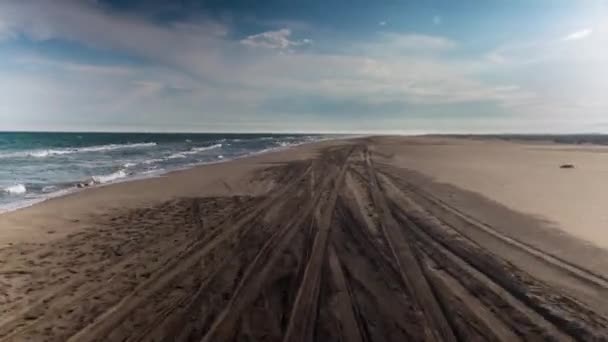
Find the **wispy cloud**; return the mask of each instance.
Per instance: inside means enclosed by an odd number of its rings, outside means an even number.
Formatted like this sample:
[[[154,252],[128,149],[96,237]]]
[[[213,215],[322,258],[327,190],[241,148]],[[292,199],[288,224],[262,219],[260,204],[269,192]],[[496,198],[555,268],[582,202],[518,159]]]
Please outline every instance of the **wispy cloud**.
[[[4,0],[0,4],[0,22],[5,22],[9,26],[14,37],[22,36],[35,41],[61,40],[74,42],[96,49],[119,52],[151,61],[200,73],[214,69],[221,72],[222,56],[218,55],[221,50],[227,30],[226,25],[210,20],[203,20],[162,25],[155,24],[138,17],[126,15],[113,15],[96,3],[88,1],[68,1],[48,2]]]
[[[592,34],[594,30],[590,28],[586,28],[581,30],[570,33],[562,38],[562,40],[567,41],[580,40],[586,38]]]
[[[408,50],[447,50],[456,47],[457,43],[447,38],[439,36],[434,36],[419,34],[407,34],[385,33],[384,37],[389,45],[396,48]]]
[[[538,88],[531,87],[512,76],[499,75],[496,70],[518,67],[568,55],[579,45],[564,42],[593,36],[584,42],[588,45],[607,46],[593,43],[603,35],[600,26],[572,33],[566,37],[554,36],[543,45],[524,43],[497,49],[487,54],[483,51],[478,55],[467,50],[466,42],[422,32],[384,32],[397,25],[383,21],[365,37],[345,38],[327,31],[315,31],[315,25],[263,24],[261,31],[239,39],[229,23],[200,18],[179,22],[160,23],[129,15],[112,15],[107,9],[91,1],[66,1],[48,2],[0,0],[0,39],[18,39],[25,37],[31,41],[67,41],[99,51],[139,58],[136,64],[110,65],[29,57],[21,63],[39,67],[36,72],[24,73],[0,65],[0,92],[8,99],[0,103],[0,124],[20,113],[35,123],[41,112],[51,118],[67,111],[77,113],[68,118],[87,117],[119,122],[132,118],[132,122],[163,123],[177,119],[189,128],[193,123],[210,124],[223,120],[230,124],[268,126],[277,116],[267,117],[264,106],[270,102],[281,102],[282,115],[302,122],[307,119],[300,115],[309,105],[313,112],[316,104],[296,99],[318,100],[338,116],[356,107],[365,108],[367,113],[391,111],[406,118],[411,105],[424,114],[425,108],[441,108],[449,111],[451,107],[482,103],[491,108],[518,110],[526,106],[547,112],[556,111],[539,99]],[[442,17],[427,18],[426,26],[442,24]],[[588,50],[605,59],[605,51]]]
[[[36,54],[23,54],[15,58],[15,62],[21,65],[21,66],[42,68],[58,70],[63,72],[68,71],[72,71],[92,75],[123,76],[131,74],[133,70],[129,67],[117,65],[99,65],[87,63],[67,61],[63,61],[55,59],[46,58]]]
[[[587,62],[587,63],[606,62],[606,57],[608,53],[608,26],[604,26],[598,25],[597,27],[578,30],[561,37],[545,37],[542,39],[524,38],[520,40],[504,44],[488,52],[485,56],[486,60],[496,64],[511,65],[528,65],[546,63],[555,63],[559,62],[564,63]]]
[[[288,49],[299,46],[310,44],[313,42],[309,39],[293,40],[291,38],[292,30],[283,27],[282,29],[273,31],[268,31],[246,37],[247,38],[241,40],[242,44],[252,47],[259,47],[273,49]]]
[[[352,48],[359,53],[366,54],[370,56],[405,56],[441,53],[458,47],[458,43],[446,37],[413,33],[380,32],[374,40],[352,44]]]

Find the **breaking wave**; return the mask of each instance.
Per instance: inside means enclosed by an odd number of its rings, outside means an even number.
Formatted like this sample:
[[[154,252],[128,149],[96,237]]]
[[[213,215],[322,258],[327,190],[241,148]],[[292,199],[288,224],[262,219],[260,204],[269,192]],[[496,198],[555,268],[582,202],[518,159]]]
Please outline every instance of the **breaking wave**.
[[[1,190],[4,192],[10,194],[23,194],[27,192],[27,188],[22,184],[18,184],[10,186],[9,186]]]
[[[52,149],[46,149],[14,152],[10,153],[0,154],[0,158],[26,158],[24,157],[42,158],[63,155],[80,153],[103,152],[124,149],[128,149],[145,148],[157,146],[153,141],[149,143],[119,144],[114,144],[94,146],[74,148]]]
[[[94,176],[92,178],[93,182],[100,184],[103,184],[111,182],[119,179],[128,177],[128,173],[124,170],[119,170],[119,171],[112,173],[113,174]]]
[[[215,149],[220,148],[224,145],[221,144],[217,144],[213,145],[204,147],[196,147],[186,151],[175,153],[167,157],[166,159],[170,159],[187,158],[188,155],[192,155],[200,153],[206,151]]]

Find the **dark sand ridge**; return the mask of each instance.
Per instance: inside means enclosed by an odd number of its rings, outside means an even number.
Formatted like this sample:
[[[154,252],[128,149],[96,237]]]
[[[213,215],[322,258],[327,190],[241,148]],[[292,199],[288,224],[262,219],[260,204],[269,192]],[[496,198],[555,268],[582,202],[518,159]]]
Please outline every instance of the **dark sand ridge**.
[[[0,340],[101,341],[169,340],[188,341],[262,340],[266,341],[543,340],[602,340],[608,338],[608,281],[602,260],[608,260],[605,252],[547,227],[546,222],[513,211],[477,194],[435,182],[427,176],[400,167],[399,145],[429,142],[424,139],[378,138],[324,143],[283,152],[180,172],[161,178],[93,189],[1,217],[0,225],[14,224],[12,238],[22,231],[38,239],[27,243],[15,239],[12,246],[0,249]],[[592,268],[581,262],[589,252],[596,259]]]

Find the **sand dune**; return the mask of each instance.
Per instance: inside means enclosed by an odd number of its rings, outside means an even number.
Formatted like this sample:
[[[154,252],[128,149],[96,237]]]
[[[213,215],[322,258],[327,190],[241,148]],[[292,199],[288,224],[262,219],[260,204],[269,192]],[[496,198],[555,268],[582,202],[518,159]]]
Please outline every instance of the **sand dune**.
[[[304,146],[293,150],[180,172],[162,178],[93,189],[1,217],[3,228],[12,225],[12,235],[5,235],[2,242],[13,244],[0,249],[0,340],[97,341],[392,341],[431,340],[435,341],[608,340],[608,281],[602,260],[608,260],[606,251],[562,232],[575,226],[550,225],[550,212],[558,204],[537,204],[518,212],[522,204],[512,198],[517,181],[506,190],[492,183],[529,174],[524,170],[546,164],[549,177],[575,177],[557,173],[554,156],[526,165],[530,146],[427,138],[369,138]],[[567,160],[583,167],[588,157]],[[583,261],[591,255],[596,263],[590,266]],[[526,213],[546,213],[544,220]],[[491,165],[504,157],[511,163]],[[536,182],[535,170],[528,179]],[[550,200],[538,197],[527,202]]]

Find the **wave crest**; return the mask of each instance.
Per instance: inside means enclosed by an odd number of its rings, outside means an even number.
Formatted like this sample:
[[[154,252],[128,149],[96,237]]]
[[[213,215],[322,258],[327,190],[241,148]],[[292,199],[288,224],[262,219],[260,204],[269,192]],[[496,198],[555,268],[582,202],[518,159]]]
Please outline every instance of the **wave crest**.
[[[126,178],[129,174],[124,170],[119,170],[119,171],[112,173],[113,174],[94,176],[92,178],[93,182],[99,184],[103,184],[111,182],[122,178]]]
[[[10,186],[9,186],[3,189],[3,192],[5,192],[9,194],[23,194],[27,192],[27,188],[22,184],[18,184]]]
[[[124,149],[145,148],[158,146],[154,141],[149,143],[118,144],[113,144],[94,146],[74,148],[56,149],[35,150],[14,152],[10,153],[0,154],[0,158],[23,158],[27,157],[40,158],[69,154],[93,152],[103,152]]]
[[[167,160],[174,159],[183,158],[187,158],[188,155],[192,155],[200,153],[206,151],[215,149],[220,148],[224,145],[221,144],[216,144],[214,145],[202,147],[196,147],[189,150],[188,151],[178,152],[166,157]]]

